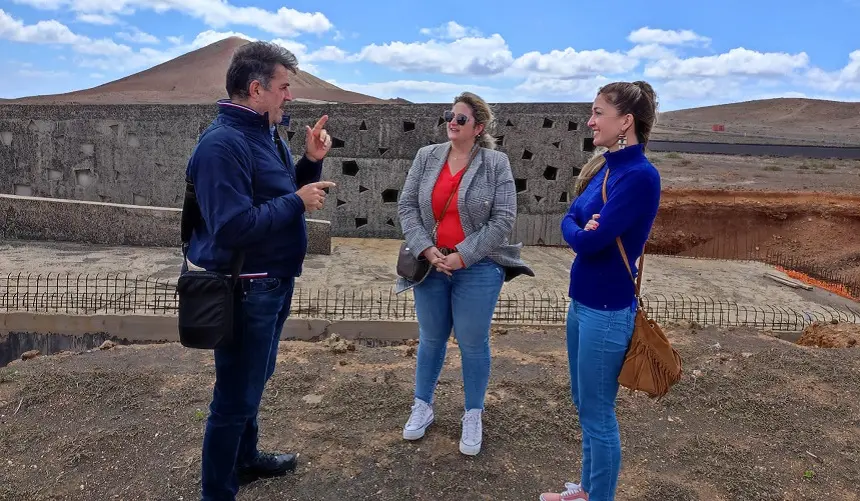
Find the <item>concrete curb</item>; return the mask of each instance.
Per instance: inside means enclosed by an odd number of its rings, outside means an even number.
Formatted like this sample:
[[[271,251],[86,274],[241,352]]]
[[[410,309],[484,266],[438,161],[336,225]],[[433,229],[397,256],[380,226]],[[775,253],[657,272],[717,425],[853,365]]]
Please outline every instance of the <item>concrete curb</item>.
[[[72,336],[76,337],[99,334],[131,343],[179,342],[176,316],[118,315],[74,315],[49,313],[9,312],[0,314],[0,337],[11,332],[46,335]],[[323,319],[287,319],[281,334],[281,339],[311,341],[320,339],[334,332],[344,339],[371,339],[383,341],[394,341],[418,338],[418,325],[415,321],[361,320],[330,321]]]

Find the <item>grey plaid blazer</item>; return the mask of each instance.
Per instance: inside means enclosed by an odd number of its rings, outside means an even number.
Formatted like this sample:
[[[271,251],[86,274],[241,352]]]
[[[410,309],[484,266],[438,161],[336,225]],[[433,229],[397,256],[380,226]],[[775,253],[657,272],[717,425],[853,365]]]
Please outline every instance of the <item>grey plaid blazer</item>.
[[[456,247],[467,267],[487,257],[506,269],[506,281],[522,274],[534,276],[533,272],[520,257],[521,243],[510,245],[509,240],[517,214],[517,203],[514,179],[507,154],[482,147],[463,175],[456,200],[461,222],[466,238]],[[450,142],[424,146],[418,151],[405,181],[399,201],[398,210],[401,227],[408,246],[415,257],[435,244],[431,235],[435,222],[431,199],[433,188],[444,164],[451,146]]]

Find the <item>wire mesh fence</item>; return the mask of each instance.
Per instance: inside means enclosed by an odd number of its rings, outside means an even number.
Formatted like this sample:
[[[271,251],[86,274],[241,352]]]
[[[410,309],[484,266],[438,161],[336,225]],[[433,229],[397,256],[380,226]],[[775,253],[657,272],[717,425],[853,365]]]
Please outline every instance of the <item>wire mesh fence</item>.
[[[800,273],[829,285],[838,290],[845,296],[855,299],[860,298],[860,276],[853,276],[837,271],[840,267],[835,263],[823,263],[806,256],[760,248],[761,239],[740,232],[736,234],[719,235],[683,248],[663,245],[647,248],[650,254],[701,259],[710,259],[740,261],[756,261]]]
[[[178,305],[174,280],[116,274],[19,274],[0,275],[0,311],[50,312],[72,314],[132,314],[175,315]],[[813,310],[800,310],[785,306],[769,305],[763,306],[741,305],[731,301],[678,294],[648,294],[643,297],[643,306],[654,320],[688,320],[702,325],[731,326],[744,326],[786,331],[796,331],[815,321],[831,321],[860,323],[860,313],[847,308],[840,310],[819,305]],[[415,320],[414,298],[410,292],[397,295],[391,290],[341,290],[327,289],[313,290],[297,288],[294,293],[291,311],[292,318],[321,318],[329,320]],[[569,300],[563,293],[545,292],[504,293],[499,297],[493,321],[514,324],[559,325],[565,322]]]

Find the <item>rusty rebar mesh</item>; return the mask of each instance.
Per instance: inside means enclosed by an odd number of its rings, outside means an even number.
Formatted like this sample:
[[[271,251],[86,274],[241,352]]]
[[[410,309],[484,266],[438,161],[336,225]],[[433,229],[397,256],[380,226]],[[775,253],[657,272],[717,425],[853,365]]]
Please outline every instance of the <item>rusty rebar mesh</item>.
[[[73,314],[135,314],[176,315],[178,300],[175,294],[175,280],[133,276],[124,274],[34,274],[18,273],[0,276],[0,311],[51,312]],[[685,320],[703,325],[742,326],[776,330],[796,331],[815,321],[832,321],[860,323],[860,313],[847,308],[840,310],[820,305],[814,310],[802,310],[776,305],[754,306],[706,297],[677,294],[652,294],[643,295],[643,306],[651,318],[658,321]],[[415,320],[414,300],[410,292],[395,296],[392,290],[313,290],[297,288],[294,293],[291,317],[296,318],[321,318],[331,320]],[[494,322],[517,324],[559,325],[565,322],[569,300],[564,294],[552,292],[501,294],[494,315]]]

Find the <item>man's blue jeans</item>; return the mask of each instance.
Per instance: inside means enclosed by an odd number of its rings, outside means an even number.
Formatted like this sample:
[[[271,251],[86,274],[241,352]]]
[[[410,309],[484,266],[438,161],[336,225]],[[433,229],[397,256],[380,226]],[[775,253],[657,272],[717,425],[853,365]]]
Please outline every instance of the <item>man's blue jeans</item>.
[[[216,380],[203,442],[202,465],[202,501],[234,500],[238,489],[236,466],[247,464],[256,457],[258,432],[257,414],[266,382],[274,372],[281,329],[289,313],[295,279],[262,278],[241,280],[241,312],[237,317],[233,343],[228,346],[214,350]]]
[[[568,313],[567,324],[567,342],[573,401],[578,411],[583,437],[583,448],[581,486],[588,493],[590,501],[613,501],[621,466],[621,442],[615,407],[619,385],[617,381],[633,332],[635,313],[634,307],[612,311],[592,309],[572,300]]]
[[[490,357],[489,334],[492,317],[504,280],[504,269],[490,259],[486,258],[469,267],[454,271],[450,277],[434,269],[423,282],[414,288],[415,307],[419,325],[419,342],[417,357],[415,397],[432,404],[436,385],[446,356],[447,342],[453,328],[461,353],[465,400],[465,409],[483,409],[490,373]]]

